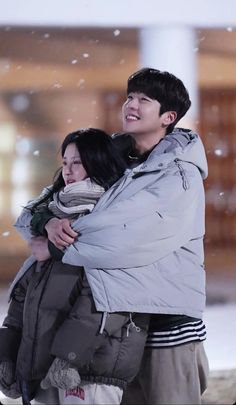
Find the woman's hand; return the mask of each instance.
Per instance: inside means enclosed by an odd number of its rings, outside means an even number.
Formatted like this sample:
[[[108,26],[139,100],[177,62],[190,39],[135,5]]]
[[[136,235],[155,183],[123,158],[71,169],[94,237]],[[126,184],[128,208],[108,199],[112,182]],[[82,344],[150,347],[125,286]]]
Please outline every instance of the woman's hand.
[[[48,237],[48,238],[57,248],[62,249],[74,243],[75,239],[78,235],[72,228],[71,226],[71,222],[67,219],[52,218],[47,222],[45,226],[45,230],[47,231]]]
[[[38,261],[44,261],[50,258],[51,257],[50,253],[48,249],[48,239],[42,236],[38,236],[38,237],[31,238],[31,239],[28,244],[31,251],[31,253],[35,258]]]

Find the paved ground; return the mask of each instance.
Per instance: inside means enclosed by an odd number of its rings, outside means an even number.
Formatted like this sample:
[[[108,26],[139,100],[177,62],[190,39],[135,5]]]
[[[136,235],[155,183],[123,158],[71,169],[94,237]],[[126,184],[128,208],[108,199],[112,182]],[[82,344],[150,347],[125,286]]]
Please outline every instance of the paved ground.
[[[210,376],[208,388],[203,396],[203,404],[220,404],[224,405],[229,404],[236,404],[236,369],[232,370],[212,371]]]

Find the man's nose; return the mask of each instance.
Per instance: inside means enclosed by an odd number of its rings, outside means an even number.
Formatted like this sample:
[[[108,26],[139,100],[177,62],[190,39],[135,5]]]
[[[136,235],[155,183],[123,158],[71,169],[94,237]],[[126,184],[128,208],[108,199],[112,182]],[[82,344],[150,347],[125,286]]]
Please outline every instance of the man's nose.
[[[137,109],[139,105],[139,103],[138,98],[134,98],[136,97],[132,98],[132,100],[130,100],[128,106],[131,108]]]

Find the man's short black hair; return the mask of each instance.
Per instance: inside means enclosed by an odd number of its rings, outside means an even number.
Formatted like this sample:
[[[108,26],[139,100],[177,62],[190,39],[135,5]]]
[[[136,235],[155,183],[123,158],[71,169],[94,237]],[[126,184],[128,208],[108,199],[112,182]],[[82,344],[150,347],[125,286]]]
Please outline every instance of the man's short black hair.
[[[182,81],[171,73],[151,68],[143,68],[133,74],[128,78],[127,89],[127,94],[133,92],[144,93],[149,97],[156,100],[160,103],[160,115],[167,111],[175,111],[177,114],[177,118],[167,129],[167,133],[171,132],[176,124],[187,112],[191,105],[189,94]]]

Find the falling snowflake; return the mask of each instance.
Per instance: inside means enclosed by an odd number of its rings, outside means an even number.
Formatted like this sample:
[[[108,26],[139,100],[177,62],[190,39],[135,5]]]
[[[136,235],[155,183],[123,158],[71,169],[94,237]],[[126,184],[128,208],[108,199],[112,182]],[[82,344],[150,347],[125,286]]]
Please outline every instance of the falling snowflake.
[[[63,86],[63,85],[59,83],[56,83],[52,86],[55,88],[62,88]]]
[[[50,36],[50,34],[49,33],[45,33],[44,36],[44,38],[49,38]]]
[[[219,195],[219,196],[223,196],[224,194],[224,192],[220,192]]]
[[[10,234],[10,232],[8,231],[6,231],[2,233],[3,238],[4,237],[8,237]]]
[[[89,58],[90,55],[87,53],[83,53],[83,57],[85,58]]]
[[[196,53],[200,50],[198,49],[200,48],[196,47],[192,50]]]
[[[72,119],[70,118],[68,118],[66,122],[69,124],[72,123]]]
[[[114,36],[119,36],[120,34],[120,30],[117,29],[113,32]]]
[[[35,156],[39,156],[40,155],[40,151],[39,150],[35,150],[34,152],[33,150],[33,155]]]
[[[215,149],[214,154],[215,152],[215,155],[219,156],[223,156],[221,155],[223,154],[221,149]]]
[[[79,62],[77,61],[79,60],[75,59],[71,61],[71,64],[77,64]]]
[[[229,32],[232,32],[233,30],[233,28],[231,27],[227,27],[227,29],[225,29]]]
[[[98,39],[89,39],[88,43],[91,44],[96,44],[100,42]]]

